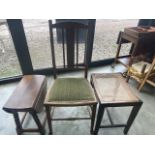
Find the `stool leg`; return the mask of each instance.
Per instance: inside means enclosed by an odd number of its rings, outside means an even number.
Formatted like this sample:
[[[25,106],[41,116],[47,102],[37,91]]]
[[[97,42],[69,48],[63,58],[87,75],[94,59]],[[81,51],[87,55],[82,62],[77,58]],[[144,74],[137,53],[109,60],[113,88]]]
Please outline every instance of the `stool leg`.
[[[128,132],[135,118],[138,113],[138,112],[140,109],[141,105],[136,105],[138,106],[134,106],[130,114],[129,118],[127,122],[127,124],[124,130],[124,131],[125,136]]]
[[[43,126],[42,126],[40,121],[38,117],[36,112],[35,111],[31,111],[33,112],[30,112],[32,116],[38,127],[40,134],[43,134],[41,135],[45,134],[45,132]]]
[[[98,111],[96,123],[94,133],[95,135],[98,134],[99,129],[102,119],[104,112],[104,105],[103,107],[100,103],[99,108],[99,110]]]
[[[53,134],[52,130],[52,126],[50,112],[50,107],[48,106],[45,107],[46,109],[47,118],[49,130],[49,134]]]
[[[16,126],[16,130],[18,135],[22,134],[22,126],[20,122],[18,113],[16,112],[17,113],[13,113],[14,118]]]
[[[95,121],[96,109],[97,105],[95,105],[97,104],[93,105],[92,110],[91,123],[91,128],[90,133],[93,134],[94,123]]]

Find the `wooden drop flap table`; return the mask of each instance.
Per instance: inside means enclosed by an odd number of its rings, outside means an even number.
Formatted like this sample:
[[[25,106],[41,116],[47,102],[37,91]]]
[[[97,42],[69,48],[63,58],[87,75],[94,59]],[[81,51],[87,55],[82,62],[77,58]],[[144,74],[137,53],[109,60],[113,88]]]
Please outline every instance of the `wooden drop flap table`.
[[[39,132],[42,134],[44,134],[45,133],[44,128],[39,119],[37,115],[37,113],[41,111],[43,107],[43,103],[46,92],[46,88],[47,82],[46,77],[41,75],[25,75],[19,83],[16,88],[11,95],[6,103],[3,107],[3,111],[4,110],[9,113],[13,114],[16,126],[16,128],[17,134],[21,134],[24,132]],[[38,127],[38,129],[23,129],[22,126],[23,123],[27,113],[31,114],[35,122]],[[25,114],[21,120],[20,120],[18,112],[24,112]]]

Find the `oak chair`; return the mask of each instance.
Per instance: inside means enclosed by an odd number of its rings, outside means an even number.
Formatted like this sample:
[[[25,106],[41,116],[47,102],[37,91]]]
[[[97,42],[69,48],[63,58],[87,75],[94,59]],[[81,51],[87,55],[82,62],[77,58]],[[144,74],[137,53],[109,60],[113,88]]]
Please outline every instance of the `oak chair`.
[[[140,92],[143,87],[145,83],[147,83],[155,87],[155,55],[152,61],[152,63],[148,62],[145,58],[141,56],[141,57],[138,58],[138,62],[136,57],[136,61],[134,57],[133,60],[131,62],[129,69],[128,67],[127,78],[127,83],[131,77],[132,78],[136,80],[139,84],[137,88]]]
[[[45,102],[44,103],[46,110],[47,117],[49,130],[49,134],[53,134],[52,129],[52,120],[51,111],[52,107],[65,107],[86,106],[90,106],[92,111],[91,118],[91,127],[90,132],[93,133],[93,129],[97,102],[92,88],[90,84],[87,79],[88,66],[87,61],[87,52],[85,47],[84,56],[84,64],[80,65],[79,64],[79,30],[81,29],[85,29],[86,31],[85,45],[86,47],[88,34],[88,25],[80,23],[74,22],[61,22],[54,24],[53,25],[51,20],[49,20],[50,39],[51,47],[52,60],[54,73],[54,77],[55,81],[54,82],[50,87],[45,98]],[[59,69],[56,64],[56,59],[54,41],[57,38],[53,35],[54,33],[54,29],[58,30],[61,32],[62,36],[62,42],[63,64],[63,69],[65,70],[69,70],[80,69],[84,70],[84,77],[78,78],[57,78],[57,74]],[[73,120],[77,119],[75,117],[75,119],[71,118]],[[78,120],[81,118],[77,118]]]

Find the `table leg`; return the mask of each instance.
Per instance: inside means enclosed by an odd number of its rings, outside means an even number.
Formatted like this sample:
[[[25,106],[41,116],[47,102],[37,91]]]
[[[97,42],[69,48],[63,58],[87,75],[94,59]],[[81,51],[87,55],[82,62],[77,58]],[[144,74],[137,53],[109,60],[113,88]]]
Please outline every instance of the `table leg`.
[[[14,113],[13,114],[16,126],[16,130],[18,135],[22,134],[22,126],[20,122],[18,112]]]
[[[100,104],[99,106],[99,110],[98,111],[96,123],[94,133],[95,135],[98,134],[98,133],[102,119],[104,112],[104,106]]]
[[[31,111],[33,112],[30,112],[32,116],[38,127],[40,134],[45,134],[45,132],[43,126],[42,126],[40,121],[35,111]]]
[[[124,131],[125,136],[128,132],[134,120],[135,119],[137,114],[138,114],[138,110],[139,111],[142,104],[139,105],[135,106],[134,106],[130,114],[129,118],[127,122],[127,124],[124,130]]]
[[[50,134],[54,133],[52,131],[52,126],[50,112],[50,107],[49,106],[45,106],[46,110],[47,118],[49,130],[49,134]]]
[[[92,110],[91,123],[91,128],[90,133],[93,134],[94,123],[95,121],[96,110],[97,104],[95,104],[94,106],[93,104]]]
[[[117,63],[117,60],[119,56],[121,48],[122,42],[121,31],[119,35],[120,35],[120,40],[118,41],[118,45],[116,54],[114,62],[112,65],[112,68],[114,68],[116,63]]]
[[[132,43],[129,54],[132,54],[134,48],[134,44]]]

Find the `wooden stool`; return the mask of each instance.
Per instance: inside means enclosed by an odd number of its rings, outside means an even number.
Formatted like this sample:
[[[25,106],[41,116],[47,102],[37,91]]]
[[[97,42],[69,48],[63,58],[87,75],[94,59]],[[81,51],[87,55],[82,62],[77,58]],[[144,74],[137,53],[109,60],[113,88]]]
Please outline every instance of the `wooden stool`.
[[[6,103],[3,108],[5,111],[13,114],[16,125],[16,128],[17,134],[21,134],[24,132],[40,132],[40,134],[44,134],[45,132],[43,127],[37,115],[37,113],[41,111],[43,107],[43,103],[46,92],[46,88],[47,82],[46,77],[41,75],[25,75],[19,83],[18,85],[11,96]],[[23,129],[22,126],[23,123],[26,115],[28,113],[30,113],[32,116],[38,127],[38,129]],[[20,122],[18,112],[25,112],[25,114]]]
[[[139,110],[142,104],[142,101],[137,97],[133,94],[128,85],[123,78],[121,74],[115,74],[117,73],[111,74],[112,73],[108,73],[104,74],[93,74],[91,77],[91,83],[94,88],[99,103],[99,107],[96,120],[96,124],[94,130],[94,134],[98,134],[99,128],[119,127],[125,127],[124,130],[124,134],[127,134]],[[126,124],[114,124],[110,115],[108,111],[108,116],[111,123],[111,125],[103,126],[101,126],[101,122],[104,112],[105,108],[112,107],[125,107],[128,106],[132,106],[133,108]]]

